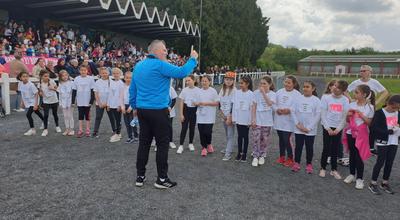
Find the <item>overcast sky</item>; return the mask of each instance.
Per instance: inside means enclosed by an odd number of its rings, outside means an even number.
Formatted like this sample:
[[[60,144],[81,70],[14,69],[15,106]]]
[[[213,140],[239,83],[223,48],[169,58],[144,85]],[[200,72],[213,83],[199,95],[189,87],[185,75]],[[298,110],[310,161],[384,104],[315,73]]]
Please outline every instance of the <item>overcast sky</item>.
[[[333,49],[340,50],[353,47],[357,48],[364,47],[372,47],[377,50],[389,51],[400,50],[400,0],[256,0],[261,8],[265,17],[271,17],[270,24],[269,39],[271,43],[275,43],[287,46],[295,46],[299,48],[316,49]]]

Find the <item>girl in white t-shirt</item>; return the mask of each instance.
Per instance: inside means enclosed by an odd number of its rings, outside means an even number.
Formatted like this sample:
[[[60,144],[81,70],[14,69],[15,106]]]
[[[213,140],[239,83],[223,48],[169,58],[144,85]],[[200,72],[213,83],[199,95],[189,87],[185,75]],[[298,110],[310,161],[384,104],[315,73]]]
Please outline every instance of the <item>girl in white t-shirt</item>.
[[[361,125],[366,125],[362,128],[364,131],[369,133],[368,127],[370,124],[374,115],[375,95],[368,85],[358,85],[354,91],[354,97],[356,101],[349,104],[348,120],[353,120],[358,130]],[[350,170],[350,175],[345,178],[344,183],[350,184],[356,182],[355,189],[363,189],[364,187],[363,175],[364,171],[364,164],[363,160],[368,158],[360,156],[365,154],[366,151],[370,155],[369,141],[365,144],[359,144],[358,143],[356,147],[358,132],[354,131],[353,132],[350,126],[346,131],[347,143],[349,151],[350,157],[350,162],[349,166]]]
[[[39,95],[43,98],[44,120],[44,129],[41,135],[43,137],[48,135],[48,124],[49,112],[51,108],[56,127],[56,132],[59,133],[61,132],[61,128],[59,127],[58,108],[59,102],[57,92],[57,85],[54,80],[53,80],[49,78],[50,74],[47,70],[41,70],[40,72],[39,87]]]
[[[170,125],[171,127],[169,136],[170,140],[169,146],[173,149],[177,148],[176,147],[175,143],[173,141],[173,119],[176,115],[175,107],[176,103],[176,100],[178,96],[174,88],[171,85],[169,94],[170,96],[170,104],[169,108],[170,112]]]
[[[274,123],[274,127],[278,134],[279,140],[279,145],[280,155],[277,163],[281,164],[288,167],[292,167],[294,162],[293,159],[293,154],[292,145],[290,141],[291,136],[294,131],[295,126],[293,120],[291,116],[291,110],[295,102],[301,95],[299,91],[299,85],[297,79],[293,76],[287,76],[284,82],[284,88],[280,89],[276,94],[276,103]]]
[[[317,134],[318,123],[320,119],[321,111],[321,102],[317,96],[316,85],[311,81],[305,81],[303,85],[303,96],[301,96],[296,100],[291,113],[295,126],[295,131],[294,129],[295,137],[295,162],[292,168],[292,171],[297,172],[300,170],[300,164],[302,151],[305,144],[306,150],[306,172],[310,174],[313,172],[312,160],[313,158],[313,149],[315,137]]]
[[[240,79],[240,89],[235,91],[233,99],[232,120],[236,125],[238,133],[238,153],[235,159],[236,161],[247,162],[247,153],[249,141],[249,127],[251,124],[251,110],[253,105],[254,99],[254,95],[252,91],[253,87],[252,86],[252,80],[250,76],[246,75]]]
[[[195,79],[194,75],[190,75],[185,78],[186,87],[182,91],[179,96],[181,100],[179,107],[180,107],[180,118],[182,126],[180,137],[180,146],[178,147],[177,154],[181,154],[184,150],[183,146],[188,128],[189,128],[189,143],[188,147],[190,151],[194,151],[194,147],[193,142],[195,131],[197,106],[193,105],[199,99],[198,95],[200,90],[199,88],[195,86]]]
[[[219,104],[219,97],[215,89],[210,86],[211,81],[211,77],[207,75],[204,75],[200,78],[202,87],[199,91],[199,98],[194,104],[197,108],[197,115],[196,119],[198,126],[200,140],[202,148],[201,156],[207,156],[208,153],[213,153],[214,151],[213,145],[211,144],[212,140],[212,131],[216,116],[216,108]]]
[[[124,122],[127,130],[128,138],[125,143],[130,144],[138,141],[138,137],[137,126],[133,127],[131,126],[131,122],[134,118],[133,111],[132,107],[129,104],[129,90],[132,77],[132,72],[129,71],[124,73],[124,84],[123,99],[123,103],[121,106],[121,110],[124,118]]]
[[[270,147],[271,143],[271,132],[273,124],[273,105],[275,105],[276,99],[276,95],[274,91],[274,86],[272,80],[269,76],[265,76],[260,80],[259,89],[254,92],[254,99],[252,111],[252,129],[253,151],[252,155],[253,157],[252,166],[256,167],[256,166],[265,164],[266,149]]]
[[[42,121],[42,123],[44,119],[43,116],[39,110],[38,102],[39,94],[38,90],[35,85],[31,82],[29,80],[29,74],[25,72],[21,72],[18,76],[18,78],[22,81],[18,83],[18,89],[21,93],[22,101],[23,106],[27,109],[26,117],[27,117],[30,127],[30,129],[23,135],[28,136],[35,135],[36,131],[34,127],[34,122],[32,116],[33,111]]]
[[[336,180],[337,179],[342,179],[341,175],[337,171],[337,161],[339,146],[341,142],[342,130],[344,128],[346,117],[349,107],[349,100],[344,94],[347,89],[348,83],[343,80],[338,80],[333,88],[333,92],[331,95],[324,97],[321,101],[321,118],[322,124],[324,128],[323,133],[323,137],[325,141],[326,145],[324,145],[321,157],[321,169],[319,175],[321,177],[326,177],[326,169],[328,156],[331,156],[331,170],[330,175],[334,176]]]
[[[64,136],[68,135],[69,136],[73,136],[74,134],[74,121],[73,117],[72,98],[73,82],[69,79],[69,75],[67,71],[62,69],[59,73],[59,86],[57,89],[59,93],[59,102],[63,112],[64,120],[66,128],[65,132],[63,134]]]
[[[112,71],[113,80],[110,80],[109,95],[108,94],[107,107],[107,111],[110,121],[113,132],[113,134],[110,138],[110,142],[116,142],[120,141],[121,137],[121,106],[123,105],[123,101],[124,85],[123,83],[120,79],[123,74],[121,70],[118,68],[113,68]]]
[[[99,133],[98,135],[100,125],[104,114],[104,111],[107,111],[107,104],[109,93],[110,84],[109,73],[107,69],[108,68],[102,67],[99,70],[99,74],[100,78],[95,82],[94,91],[96,103],[96,114],[94,128],[92,135],[92,137],[97,138],[99,137]]]
[[[227,144],[226,145],[226,149],[222,152],[225,154],[222,160],[227,161],[231,159],[234,145],[234,138],[235,128],[232,122],[232,101],[234,94],[236,90],[235,86],[236,72],[226,72],[224,78],[224,84],[223,84],[219,94],[220,100],[220,108],[221,116],[223,119],[223,123],[225,131]]]
[[[74,79],[73,90],[75,91],[74,94],[76,94],[76,103],[78,108],[79,128],[77,135],[78,139],[84,136],[83,129],[83,121],[86,120],[86,137],[90,137],[90,109],[94,99],[93,89],[95,88],[95,82],[92,76],[88,76],[88,66],[83,64],[79,67],[80,75]]]

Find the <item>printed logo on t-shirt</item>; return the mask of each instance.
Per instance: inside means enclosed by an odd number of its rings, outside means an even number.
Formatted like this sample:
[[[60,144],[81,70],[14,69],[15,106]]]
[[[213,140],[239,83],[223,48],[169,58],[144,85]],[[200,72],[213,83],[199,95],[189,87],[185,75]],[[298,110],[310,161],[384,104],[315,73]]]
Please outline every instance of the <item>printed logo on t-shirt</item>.
[[[227,102],[221,102],[221,109],[222,111],[226,111],[230,110],[229,103]]]
[[[282,97],[280,101],[280,104],[283,105],[287,104],[289,101],[290,97],[285,95],[283,96]]]
[[[392,117],[388,117],[386,118],[387,126],[390,127],[394,127],[398,126],[398,117],[394,116],[390,116]]]
[[[308,103],[302,103],[299,108],[299,111],[302,113],[312,113],[312,108],[310,104]]]
[[[333,103],[335,104],[331,104],[330,103],[329,108],[331,112],[339,113],[343,112],[343,104],[339,103]]]

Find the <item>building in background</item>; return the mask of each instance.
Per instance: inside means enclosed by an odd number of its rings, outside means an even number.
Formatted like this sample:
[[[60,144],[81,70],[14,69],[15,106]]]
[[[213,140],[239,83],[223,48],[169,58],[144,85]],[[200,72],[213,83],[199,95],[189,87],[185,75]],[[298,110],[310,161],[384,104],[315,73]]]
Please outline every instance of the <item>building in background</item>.
[[[298,73],[303,74],[309,74],[314,72],[323,73],[350,74],[355,73],[359,73],[360,65],[370,65],[373,69],[373,74],[400,75],[400,55],[343,55],[335,56],[326,55],[322,56],[310,56],[299,61],[297,69]]]

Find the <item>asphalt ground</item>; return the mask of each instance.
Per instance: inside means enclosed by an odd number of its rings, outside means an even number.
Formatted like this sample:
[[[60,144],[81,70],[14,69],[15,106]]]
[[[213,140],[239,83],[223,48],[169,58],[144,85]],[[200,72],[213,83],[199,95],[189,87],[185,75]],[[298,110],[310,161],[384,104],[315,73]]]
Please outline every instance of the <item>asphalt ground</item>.
[[[7,219],[400,219],[400,164],[397,156],[392,172],[391,185],[396,194],[373,195],[368,189],[356,190],[353,185],[348,185],[328,175],[325,179],[319,177],[317,173],[322,147],[321,133],[317,136],[314,148],[314,174],[305,174],[305,152],[303,152],[302,170],[294,174],[290,169],[273,163],[278,158],[277,135],[273,133],[272,147],[268,151],[265,165],[258,167],[251,167],[251,158],[245,163],[230,161],[224,162],[219,151],[225,147],[224,130],[220,119],[214,127],[213,142],[217,152],[204,158],[200,157],[198,133],[196,129],[195,143],[196,152],[189,152],[186,147],[183,155],[177,155],[175,150],[169,150],[169,177],[178,182],[178,186],[168,190],[159,190],[154,188],[153,184],[156,179],[155,153],[151,151],[147,174],[147,181],[142,189],[135,187],[136,170],[135,166],[138,144],[112,143],[107,142],[112,133],[108,119],[104,114],[99,139],[67,137],[55,133],[53,120],[50,115],[49,137],[41,137],[39,129],[37,136],[27,137],[22,135],[28,128],[28,123],[24,113],[14,113],[0,121],[0,219]],[[369,182],[376,157],[372,157],[365,165],[365,183]],[[174,125],[174,140],[178,142],[180,127],[176,119]],[[349,172],[347,167],[339,166],[338,170],[344,178]],[[36,128],[40,126],[39,119],[34,115]],[[123,141],[126,137],[126,131],[123,125]],[[61,127],[64,121],[60,116]]]

